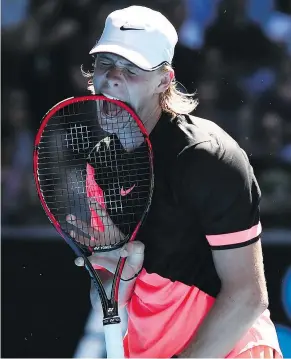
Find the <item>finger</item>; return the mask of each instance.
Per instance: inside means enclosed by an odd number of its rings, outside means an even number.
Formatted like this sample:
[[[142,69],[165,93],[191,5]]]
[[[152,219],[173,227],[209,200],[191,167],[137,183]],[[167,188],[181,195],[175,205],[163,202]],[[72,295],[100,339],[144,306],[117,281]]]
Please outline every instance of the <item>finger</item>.
[[[120,240],[117,232],[115,235],[113,235],[111,229],[110,231],[100,232],[98,234],[98,240],[95,245],[98,246],[98,245],[102,246],[106,246],[118,243]]]
[[[87,226],[89,225],[85,222],[79,219],[77,219],[75,215],[71,214],[70,214],[66,216],[66,221],[71,224],[78,228],[79,229],[84,233],[90,235],[88,236],[94,237],[94,231],[91,226]]]
[[[107,226],[105,225],[106,230],[105,230],[104,234],[106,237],[108,243],[106,244],[116,244],[123,240],[124,240],[125,237],[123,233],[119,230],[117,226],[113,225],[114,226]]]
[[[123,249],[128,252],[128,255],[133,255],[131,254],[138,255],[144,255],[145,246],[142,242],[138,241],[127,242],[123,247]]]
[[[74,265],[80,266],[84,266],[84,259],[81,257],[77,257],[79,258],[76,258],[74,262],[76,264]]]
[[[83,235],[72,230],[70,232],[71,237],[77,242],[87,246],[91,246],[91,239],[85,236],[83,236]]]
[[[106,224],[109,226],[114,225],[106,210],[103,208],[101,206],[98,202],[98,201],[93,198],[88,198],[88,201],[89,205],[97,214],[102,220],[104,222],[103,219],[106,219],[106,223],[103,224],[106,226]]]
[[[70,214],[66,216],[67,222],[73,225],[79,229],[84,233],[90,236],[91,240],[89,242],[85,236],[78,235],[80,239],[79,241],[80,243],[92,246],[102,246],[119,243],[124,237],[122,234],[114,224],[106,212],[106,211],[102,210],[103,216],[105,213],[106,218],[102,217],[102,222],[104,222],[104,232],[100,232],[92,227],[87,225],[83,220],[77,219],[75,215]],[[98,215],[99,219],[101,216],[101,210]],[[97,207],[95,202],[94,209]]]
[[[71,230],[70,232],[70,236],[77,242],[87,246],[93,247],[98,246],[102,245],[101,244],[100,240],[97,239],[93,237],[88,238],[88,237],[82,235],[82,234],[74,232],[76,231]]]
[[[73,230],[72,229],[69,233],[70,235],[74,240],[75,241],[81,244],[85,245],[85,238],[81,235],[77,233]]]
[[[81,257],[77,257],[79,258],[76,258],[74,262],[76,266],[83,267],[85,264],[85,262],[83,258]],[[89,258],[88,256],[88,258],[91,263],[93,267],[93,268],[98,269],[103,268],[101,267],[95,263],[94,264],[94,260],[91,255]]]
[[[97,215],[101,220],[104,226],[104,233],[100,232],[99,234],[98,232],[98,239],[101,244],[101,245],[105,245],[116,244],[123,240],[125,237],[123,234],[117,227],[113,222],[105,209],[101,207],[101,205],[93,198],[88,198],[88,202],[90,207],[95,211]]]
[[[139,268],[142,266],[144,259],[144,251],[145,247],[143,243],[138,241],[134,242],[131,242],[127,243],[124,247],[123,246],[120,252],[121,257],[128,257],[127,260],[127,264],[135,268]]]
[[[82,257],[77,257],[74,261],[75,265],[79,266],[80,267],[84,266],[85,264],[84,258]],[[96,265],[96,257],[95,259],[92,255],[86,258],[90,261],[94,268],[94,265]]]
[[[95,253],[87,257],[87,258],[95,270],[96,269],[104,268],[107,270],[112,273],[114,273],[116,269],[116,263],[119,256],[116,257],[116,254],[114,254],[114,250],[110,252],[105,252]],[[75,259],[75,265],[79,266],[80,267],[84,266],[84,259],[83,257],[79,257]]]

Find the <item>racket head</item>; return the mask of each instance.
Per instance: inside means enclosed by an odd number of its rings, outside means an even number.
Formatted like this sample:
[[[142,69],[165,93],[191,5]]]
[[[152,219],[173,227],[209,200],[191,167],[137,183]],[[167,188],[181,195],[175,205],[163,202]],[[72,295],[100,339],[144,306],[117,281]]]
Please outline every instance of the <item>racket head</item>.
[[[120,101],[97,95],[72,97],[62,101],[47,112],[42,121],[36,136],[33,159],[34,175],[37,192],[44,210],[54,227],[72,248],[78,256],[87,256],[94,252],[112,250],[122,246],[127,242],[134,239],[140,226],[143,222],[149,209],[154,185],[153,168],[153,156],[151,144],[146,130],[142,122],[133,110],[126,104]],[[77,228],[78,236],[83,236],[83,241],[79,241],[74,238],[72,230],[76,232],[76,226],[68,222],[68,218],[72,214],[83,223]]]

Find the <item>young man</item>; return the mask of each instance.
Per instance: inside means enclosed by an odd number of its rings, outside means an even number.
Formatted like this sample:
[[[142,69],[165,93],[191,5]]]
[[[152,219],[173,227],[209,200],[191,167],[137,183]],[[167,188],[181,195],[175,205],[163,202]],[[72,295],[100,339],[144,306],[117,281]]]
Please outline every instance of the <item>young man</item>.
[[[95,254],[90,257],[91,262],[112,271],[120,255],[128,257],[122,276],[121,300],[128,308],[128,332],[124,340],[126,355],[130,357],[228,357],[280,357],[281,355],[274,326],[270,320],[260,238],[261,230],[259,215],[260,191],[246,154],[230,136],[212,122],[189,115],[196,107],[196,100],[178,91],[171,63],[178,38],[175,29],[163,15],[148,8],[134,6],[111,13],[107,18],[103,34],[90,53],[96,55],[95,69],[92,78],[93,91],[129,103],[137,113],[149,132],[154,152],[155,188],[150,212],[136,242],[129,244],[120,251]],[[93,288],[91,295],[92,305],[97,308],[99,304],[99,298]],[[76,259],[76,265],[82,265],[82,260]],[[84,243],[84,237],[80,236],[76,239]],[[80,228],[79,221],[70,221]]]

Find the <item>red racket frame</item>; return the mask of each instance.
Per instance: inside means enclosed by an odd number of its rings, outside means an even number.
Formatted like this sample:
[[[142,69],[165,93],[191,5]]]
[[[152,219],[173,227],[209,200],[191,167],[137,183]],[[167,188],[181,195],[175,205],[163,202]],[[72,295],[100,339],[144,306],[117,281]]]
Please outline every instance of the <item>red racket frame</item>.
[[[134,240],[141,225],[144,221],[150,207],[154,183],[153,160],[153,155],[152,146],[147,132],[142,122],[133,110],[126,104],[118,100],[110,99],[104,96],[98,95],[87,95],[89,96],[74,97],[68,98],[60,102],[54,106],[46,113],[41,122],[40,127],[35,138],[33,158],[33,169],[35,182],[38,195],[43,208],[49,219],[58,232],[74,251],[77,256],[83,257],[85,265],[85,267],[88,271],[98,290],[103,308],[104,320],[111,321],[112,324],[113,317],[118,317],[118,291],[121,275],[126,259],[127,258],[120,258],[116,270],[113,280],[111,296],[109,300],[107,296],[101,281],[95,270],[80,246],[63,231],[60,225],[51,212],[47,205],[41,190],[38,178],[38,151],[43,132],[50,119],[61,109],[72,104],[87,101],[108,101],[121,107],[129,113],[138,125],[145,139],[149,150],[150,170],[151,181],[150,184],[150,191],[147,205],[142,217],[131,236],[129,237],[128,242]]]

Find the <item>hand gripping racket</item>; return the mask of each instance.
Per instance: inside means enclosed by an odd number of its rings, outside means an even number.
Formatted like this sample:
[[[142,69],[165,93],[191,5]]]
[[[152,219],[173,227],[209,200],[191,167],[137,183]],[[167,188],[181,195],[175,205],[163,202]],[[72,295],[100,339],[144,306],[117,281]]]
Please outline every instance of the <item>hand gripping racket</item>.
[[[106,347],[108,357],[124,357],[124,353],[120,320],[118,313],[118,293],[121,275],[126,259],[120,258],[113,278],[111,294],[108,298],[98,273],[91,264],[87,256],[95,252],[113,250],[136,238],[138,231],[148,212],[153,191],[153,157],[151,145],[148,135],[141,121],[131,108],[122,102],[105,97],[94,95],[67,99],[57,104],[44,116],[35,139],[34,156],[34,174],[37,192],[44,210],[58,232],[74,251],[77,256],[83,258],[86,267],[98,291],[103,309]]]

